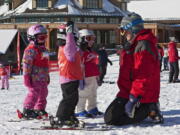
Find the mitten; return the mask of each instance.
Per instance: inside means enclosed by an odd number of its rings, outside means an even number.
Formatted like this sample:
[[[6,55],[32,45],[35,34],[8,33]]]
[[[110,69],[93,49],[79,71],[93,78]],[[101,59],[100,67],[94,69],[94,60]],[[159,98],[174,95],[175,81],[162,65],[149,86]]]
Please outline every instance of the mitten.
[[[83,80],[79,80],[79,88],[80,90],[84,90],[85,85],[85,81]]]
[[[48,78],[47,82],[48,86],[50,82],[50,76],[48,74]]]
[[[140,97],[137,98],[132,95],[129,96],[129,101],[126,103],[125,108],[125,113],[129,116],[127,117],[134,118],[135,110],[135,109],[139,104]]]
[[[31,89],[32,85],[32,79],[30,75],[24,75],[24,84],[26,87],[30,87]]]
[[[66,33],[73,33],[74,31],[74,22],[70,21],[68,21],[66,25],[67,25],[66,29]]]
[[[111,61],[110,62],[111,67],[113,65]]]

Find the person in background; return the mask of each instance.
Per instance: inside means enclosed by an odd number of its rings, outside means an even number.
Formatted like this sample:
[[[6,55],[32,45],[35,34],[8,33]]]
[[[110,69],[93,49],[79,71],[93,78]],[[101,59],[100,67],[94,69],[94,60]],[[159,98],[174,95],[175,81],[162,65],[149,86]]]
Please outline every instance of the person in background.
[[[9,78],[10,76],[8,68],[6,67],[2,64],[0,64],[0,73],[1,81],[0,86],[1,84],[1,90],[4,90],[6,88],[8,91],[9,87]]]
[[[97,91],[99,78],[98,59],[98,54],[92,49],[94,44],[95,38],[94,32],[91,30],[85,29],[83,29],[79,31],[80,37],[80,47],[82,51],[82,59],[84,66],[84,79],[80,81],[79,94],[79,101],[76,108],[76,116],[79,117],[95,117],[99,115],[100,115],[104,114],[98,110],[97,105]]]
[[[164,51],[162,47],[158,44],[157,47],[159,56],[160,64],[160,72],[162,68],[162,62],[164,54]]]
[[[169,57],[168,54],[168,50],[167,46],[164,46],[163,50],[164,49],[163,63],[164,67],[163,71],[165,71],[169,70],[169,65],[168,61]]]
[[[168,44],[168,49],[169,63],[170,67],[169,78],[169,83],[173,83],[171,82],[175,83],[180,82],[179,78],[178,80],[179,72],[179,63],[178,61],[180,58],[178,55],[178,51],[176,45],[176,41],[175,37],[170,37],[170,42]]]
[[[99,59],[99,65],[98,63],[100,73],[99,80],[99,85],[100,85],[105,81],[103,81],[105,74],[106,76],[107,66],[108,62],[111,66],[112,64],[113,63],[109,60],[108,55],[105,49],[105,46],[101,46],[103,47],[100,47],[98,51]]]
[[[106,124],[111,125],[124,125],[138,123],[149,117],[151,118],[153,122],[158,123],[163,123],[163,117],[160,112],[159,105],[160,83],[160,72],[158,55],[157,46],[156,48],[157,39],[149,29],[144,29],[142,17],[136,13],[132,13],[127,16],[123,18],[121,22],[120,29],[121,35],[125,36],[128,42],[124,46],[120,54],[120,68],[119,77],[117,82],[120,90],[117,95],[115,99],[109,106],[105,112],[104,119]]]
[[[48,93],[48,84],[50,83],[49,68],[49,57],[47,49],[45,48],[45,44],[47,37],[47,32],[46,28],[42,25],[37,24],[30,27],[27,32],[27,36],[29,41],[29,44],[24,51],[23,60],[23,70],[24,84],[27,88],[28,89],[28,93],[24,101],[23,116],[28,119],[31,118],[35,118],[48,117],[48,114],[45,109],[46,109],[47,100],[46,100]]]
[[[81,55],[79,50],[77,46],[78,32],[76,25],[71,21],[66,22],[68,23],[62,24],[58,27],[57,36],[57,44],[59,47],[58,57],[59,73],[61,89],[63,98],[60,102],[56,113],[56,117],[50,119],[50,124],[54,126],[55,125],[62,127],[65,126],[77,127],[79,123],[79,121],[76,117],[74,113],[75,113],[75,108],[78,102],[79,96],[78,90],[79,84],[79,80],[82,80],[83,76],[83,73],[81,65]]]

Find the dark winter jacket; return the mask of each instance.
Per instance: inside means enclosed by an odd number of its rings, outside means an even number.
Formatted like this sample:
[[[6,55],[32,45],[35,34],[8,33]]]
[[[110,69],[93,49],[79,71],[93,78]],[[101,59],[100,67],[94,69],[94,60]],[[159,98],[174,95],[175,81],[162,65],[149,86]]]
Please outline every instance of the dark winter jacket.
[[[179,57],[178,55],[178,51],[176,47],[176,43],[174,42],[170,42],[168,45],[168,50],[169,62],[174,62],[178,61]]]
[[[99,60],[99,65],[102,66],[107,66],[108,61],[111,65],[112,63],[108,58],[108,56],[106,50],[102,49],[100,50],[98,50]]]
[[[118,85],[120,89],[120,91],[117,96],[120,97],[129,98],[129,94],[131,94],[135,96],[136,97],[140,96],[143,98],[139,101],[143,103],[158,102],[160,91],[160,73],[159,64],[158,53],[156,45],[156,38],[152,33],[150,30],[141,30],[136,36],[132,44],[131,45],[131,49],[128,51],[129,55],[125,55],[120,57],[126,57],[128,58],[123,58],[124,62],[120,64],[120,72],[118,81]],[[124,72],[122,71],[124,68]],[[127,76],[126,78],[124,77]]]

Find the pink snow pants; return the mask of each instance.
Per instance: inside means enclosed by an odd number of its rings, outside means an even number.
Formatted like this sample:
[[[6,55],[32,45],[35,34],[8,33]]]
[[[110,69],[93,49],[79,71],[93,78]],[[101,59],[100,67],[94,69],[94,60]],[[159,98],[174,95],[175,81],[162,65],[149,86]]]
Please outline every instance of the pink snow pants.
[[[1,76],[1,84],[0,82],[1,88],[5,88],[8,89],[9,87],[9,79],[8,75],[4,75],[6,76]]]
[[[28,89],[28,93],[24,101],[24,108],[29,109],[41,110],[45,110],[47,102],[46,97],[47,99],[48,92],[47,83],[46,85],[38,83],[32,85],[34,86],[30,88],[29,86]]]

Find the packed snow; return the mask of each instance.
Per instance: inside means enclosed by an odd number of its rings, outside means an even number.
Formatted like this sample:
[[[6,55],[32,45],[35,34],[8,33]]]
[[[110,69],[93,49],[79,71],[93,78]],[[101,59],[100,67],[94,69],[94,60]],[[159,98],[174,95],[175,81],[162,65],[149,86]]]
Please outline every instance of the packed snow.
[[[33,120],[17,122],[7,122],[11,119],[17,119],[16,113],[16,109],[22,110],[23,101],[26,95],[27,91],[23,83],[23,77],[19,75],[10,80],[10,90],[0,90],[0,122],[0,134],[3,135],[63,135],[85,135],[83,134],[90,135],[179,135],[180,131],[180,100],[179,91],[180,83],[172,84],[168,84],[168,71],[162,71],[161,74],[161,93],[160,97],[161,109],[164,116],[165,120],[164,124],[157,125],[147,124],[139,124],[123,126],[114,126],[113,130],[105,131],[62,131],[58,130],[58,131],[53,130],[49,131],[39,130],[32,130],[29,128],[39,127],[43,125],[43,121]],[[47,98],[48,103],[46,108],[49,114],[55,115],[59,104],[59,102],[62,98],[59,82],[58,72],[54,72],[50,74],[51,81],[49,87],[49,94]],[[118,88],[116,84],[111,84],[105,83],[100,87],[98,89],[98,109],[104,112],[110,103],[111,103],[118,91]],[[108,65],[108,70],[104,80],[111,81],[117,81],[118,74],[119,70],[119,56],[114,54],[109,57],[112,60],[113,64],[112,66]],[[88,119],[84,119],[85,122],[92,125],[101,124],[105,123],[102,117],[100,118]]]

